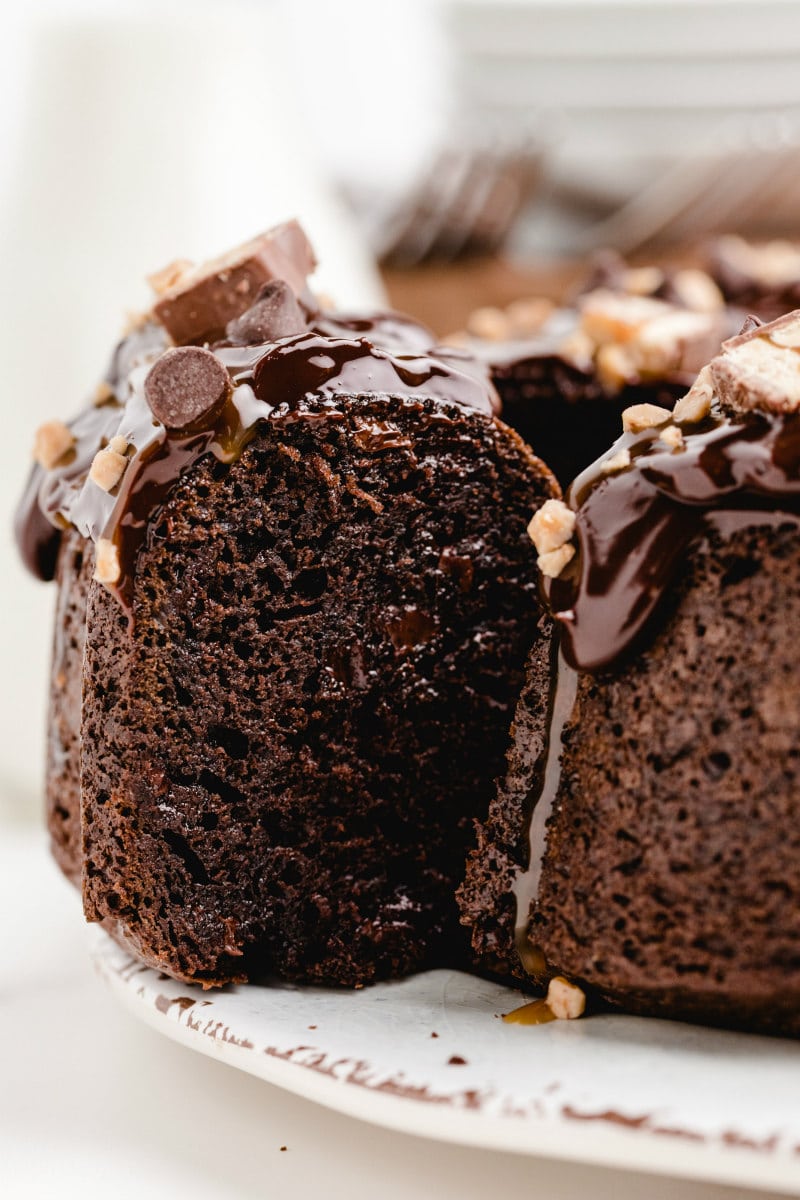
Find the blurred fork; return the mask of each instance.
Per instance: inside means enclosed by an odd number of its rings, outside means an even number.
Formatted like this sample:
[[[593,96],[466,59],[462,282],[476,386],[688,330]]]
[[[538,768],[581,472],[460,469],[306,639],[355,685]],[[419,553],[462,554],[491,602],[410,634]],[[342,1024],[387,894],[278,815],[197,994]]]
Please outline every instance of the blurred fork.
[[[588,229],[581,240],[581,250],[608,244],[628,255],[641,250],[653,242],[691,242],[721,230],[745,230],[755,223],[765,226],[778,203],[787,208],[789,195],[794,195],[796,207],[800,177],[800,138],[793,122],[770,114],[740,126],[724,128],[714,146],[728,146],[723,155],[681,162],[644,189],[609,217]]]
[[[459,147],[445,149],[436,156],[421,182],[382,224],[376,238],[376,253],[382,261],[406,267],[433,260],[445,261],[480,253],[491,254],[504,242],[521,211],[526,208],[539,186],[543,172],[544,150],[542,142],[532,134],[523,138],[464,143]]]

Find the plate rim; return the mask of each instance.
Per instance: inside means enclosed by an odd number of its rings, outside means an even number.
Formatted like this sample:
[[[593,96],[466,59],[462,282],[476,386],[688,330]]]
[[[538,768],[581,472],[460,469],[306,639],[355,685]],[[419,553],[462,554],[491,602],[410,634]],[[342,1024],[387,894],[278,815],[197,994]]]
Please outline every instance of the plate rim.
[[[800,1196],[800,1150],[778,1149],[766,1154],[763,1148],[663,1135],[679,1131],[628,1127],[603,1114],[581,1116],[580,1123],[533,1111],[503,1115],[482,1112],[460,1102],[460,1093],[432,1098],[378,1090],[376,1086],[320,1069],[318,1061],[288,1057],[244,1043],[226,1026],[222,1032],[185,1021],[183,1006],[162,993],[173,986],[209,1005],[208,994],[196,985],[179,984],[140,962],[116,944],[104,930],[89,926],[91,960],[97,975],[130,1013],[159,1033],[188,1048],[343,1115],[395,1132],[450,1144],[664,1176],[670,1178],[731,1185]],[[124,960],[123,968],[114,964],[114,959]]]

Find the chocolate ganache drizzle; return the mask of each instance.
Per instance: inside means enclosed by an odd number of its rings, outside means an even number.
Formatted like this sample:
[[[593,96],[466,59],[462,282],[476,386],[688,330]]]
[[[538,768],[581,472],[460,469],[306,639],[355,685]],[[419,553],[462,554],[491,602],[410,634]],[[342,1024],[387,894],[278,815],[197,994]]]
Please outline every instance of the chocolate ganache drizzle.
[[[385,393],[421,411],[423,403],[434,399],[492,415],[499,404],[485,368],[467,353],[449,347],[435,348],[433,335],[423,326],[399,314],[340,314],[305,311],[300,331],[290,336],[243,345],[235,322],[230,323],[227,337],[209,348],[226,369],[231,383],[226,399],[202,429],[168,429],[155,418],[146,398],[145,382],[152,367],[170,347],[166,332],[157,323],[147,323],[119,344],[107,376],[101,402],[85,409],[69,426],[75,440],[72,450],[51,471],[35,466],[17,513],[16,536],[24,563],[41,579],[53,578],[61,532],[71,525],[96,542],[108,538],[117,548],[121,571],[118,581],[107,585],[130,614],[136,558],[148,530],[177,480],[202,456],[210,453],[224,463],[234,462],[263,421],[341,419],[342,397]],[[128,443],[128,461],[120,483],[107,493],[88,476],[96,452],[118,437]]]
[[[658,428],[638,435],[625,434],[614,446],[609,457],[626,448],[631,458],[630,466],[616,473],[604,473],[602,460],[580,475],[569,491],[569,502],[577,514],[578,554],[565,571],[546,586],[548,603],[560,627],[565,660],[578,670],[594,672],[612,668],[640,643],[666,591],[677,576],[690,546],[712,528],[727,534],[738,527],[792,520],[800,513],[800,415],[752,412],[732,417],[710,416],[700,425],[683,426],[683,446],[675,451],[661,441]]]
[[[530,920],[537,902],[547,843],[547,825],[556,805],[561,781],[562,734],[572,714],[580,672],[600,673],[616,670],[631,654],[644,647],[666,593],[675,584],[690,551],[712,531],[725,538],[750,526],[800,525],[800,413],[750,412],[729,416],[714,412],[700,423],[679,423],[683,440],[677,449],[663,442],[659,428],[621,437],[605,457],[578,477],[568,492],[568,502],[576,513],[577,554],[558,578],[547,580],[543,590],[557,626],[552,689],[540,767],[525,806],[525,837],[529,850],[527,866],[517,876],[512,889],[516,900],[516,946],[524,969],[539,979],[547,974],[546,956],[529,936]],[[622,451],[629,452],[630,465],[611,473],[603,466]]]

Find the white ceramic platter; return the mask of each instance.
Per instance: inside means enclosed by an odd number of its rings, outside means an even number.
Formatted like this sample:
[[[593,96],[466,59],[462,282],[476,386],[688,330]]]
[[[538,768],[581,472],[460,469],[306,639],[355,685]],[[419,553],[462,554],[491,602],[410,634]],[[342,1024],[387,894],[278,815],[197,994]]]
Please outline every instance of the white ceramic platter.
[[[659,1021],[609,1016],[532,1027],[504,1023],[499,1017],[525,1000],[517,991],[455,971],[434,971],[403,981],[347,993],[277,984],[206,991],[175,982],[133,960],[100,931],[92,929],[92,955],[98,971],[119,999],[149,1025],[187,1046],[338,1111],[396,1130],[457,1143],[800,1194],[800,1044]]]

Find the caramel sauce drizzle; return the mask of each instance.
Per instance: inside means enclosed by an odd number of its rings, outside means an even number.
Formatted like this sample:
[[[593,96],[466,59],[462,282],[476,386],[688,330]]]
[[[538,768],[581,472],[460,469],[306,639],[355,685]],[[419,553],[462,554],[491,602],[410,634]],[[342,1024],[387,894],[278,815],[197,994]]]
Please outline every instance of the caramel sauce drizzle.
[[[525,1004],[509,1013],[503,1015],[502,1020],[508,1024],[518,1024],[530,1026],[546,1024],[557,1019],[544,998],[541,998]]]

